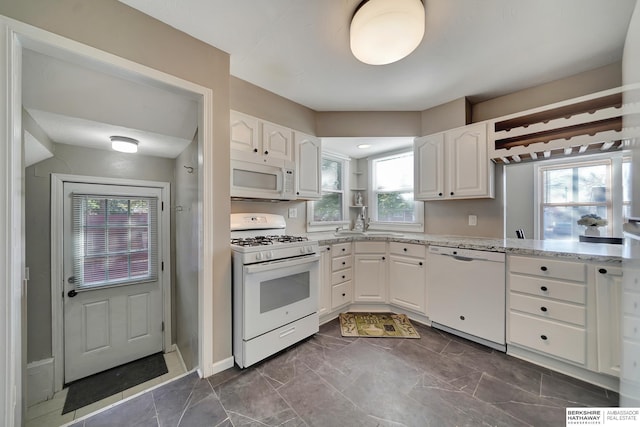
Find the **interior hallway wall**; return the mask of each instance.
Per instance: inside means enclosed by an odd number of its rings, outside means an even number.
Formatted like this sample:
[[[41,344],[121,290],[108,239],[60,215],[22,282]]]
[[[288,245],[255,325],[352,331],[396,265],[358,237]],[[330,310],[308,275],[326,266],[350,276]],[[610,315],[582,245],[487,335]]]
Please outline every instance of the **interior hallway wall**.
[[[26,264],[30,270],[30,279],[28,283],[27,316],[27,358],[28,362],[41,360],[52,357],[51,279],[50,275],[51,261],[50,216],[50,174],[54,173],[157,181],[173,183],[173,159],[169,159],[119,153],[112,151],[98,150],[56,143],[55,156],[26,168],[25,177]],[[171,243],[172,252],[175,246],[172,238]]]
[[[198,243],[200,239],[198,224],[198,142],[197,134],[192,142],[175,160],[174,166],[175,174],[175,202],[172,206],[172,212],[175,222],[175,262],[174,266],[175,276],[172,298],[173,306],[175,341],[188,371],[198,366],[198,311],[193,309],[198,306]]]
[[[22,0],[0,2],[0,14],[29,24],[152,68],[203,86],[213,91],[213,120],[212,137],[216,153],[213,165],[207,165],[212,171],[212,193],[207,196],[215,199],[215,207],[212,217],[205,219],[210,223],[211,258],[202,260],[213,268],[212,283],[206,284],[213,287],[212,300],[203,302],[205,307],[211,307],[213,318],[211,328],[213,332],[211,353],[214,363],[226,360],[232,356],[231,297],[231,264],[229,254],[230,175],[229,170],[229,55],[176,29],[115,0],[88,1],[82,0]]]

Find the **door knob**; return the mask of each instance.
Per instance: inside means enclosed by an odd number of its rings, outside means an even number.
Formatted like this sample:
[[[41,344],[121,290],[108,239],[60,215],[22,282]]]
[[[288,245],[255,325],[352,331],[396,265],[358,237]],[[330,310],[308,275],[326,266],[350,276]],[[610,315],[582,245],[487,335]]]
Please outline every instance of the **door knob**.
[[[68,297],[71,297],[72,298],[76,296],[77,295],[77,291],[73,289],[71,290],[67,293]]]

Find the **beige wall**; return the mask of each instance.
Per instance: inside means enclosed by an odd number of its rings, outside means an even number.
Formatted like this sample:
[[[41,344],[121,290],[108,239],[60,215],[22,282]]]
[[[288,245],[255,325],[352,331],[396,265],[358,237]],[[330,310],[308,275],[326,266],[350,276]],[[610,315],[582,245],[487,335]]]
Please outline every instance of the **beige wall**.
[[[471,107],[466,98],[460,98],[453,101],[432,108],[421,112],[421,129],[420,136],[430,135],[436,133],[463,126],[471,122]]]
[[[541,85],[519,91],[483,102],[477,103],[472,106],[472,122],[482,121],[573,98],[621,86],[621,63],[617,62],[606,66]]]
[[[238,78],[230,76],[230,109],[238,111],[312,135],[316,135],[315,112],[308,108]]]
[[[362,111],[358,112],[316,112],[317,126],[317,136],[322,137],[387,137],[420,136],[421,132],[421,116],[420,112],[394,112]]]
[[[213,218],[206,218],[213,224],[213,259],[203,260],[213,266],[213,301],[204,302],[213,310],[213,359],[218,362],[231,356],[231,271],[228,242],[229,238],[229,56],[224,52],[191,37],[171,27],[114,0],[87,1],[83,0],[22,0],[0,2],[0,14],[35,26],[116,55],[212,89],[214,102],[213,121],[213,140],[216,152],[215,164],[211,165],[213,172],[213,191],[216,202]]]

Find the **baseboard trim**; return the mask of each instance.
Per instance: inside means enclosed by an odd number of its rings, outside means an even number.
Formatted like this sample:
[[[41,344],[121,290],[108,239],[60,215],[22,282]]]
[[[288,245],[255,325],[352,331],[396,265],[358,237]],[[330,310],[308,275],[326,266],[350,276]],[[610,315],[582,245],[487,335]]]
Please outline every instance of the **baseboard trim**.
[[[234,357],[232,356],[230,357],[214,363],[211,368],[212,375],[221,372],[234,366]]]
[[[54,359],[52,358],[42,360],[33,362],[27,364],[27,406],[31,406],[38,403],[43,402],[52,398],[54,394]]]

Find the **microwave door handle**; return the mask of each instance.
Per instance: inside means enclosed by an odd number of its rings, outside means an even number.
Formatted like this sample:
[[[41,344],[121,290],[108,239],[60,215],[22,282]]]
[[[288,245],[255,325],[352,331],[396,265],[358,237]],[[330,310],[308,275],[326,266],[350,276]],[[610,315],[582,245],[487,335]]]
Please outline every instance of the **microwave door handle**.
[[[257,264],[249,265],[244,267],[245,272],[248,274],[258,273],[277,269],[281,268],[290,267],[311,263],[318,262],[321,255],[315,254],[313,255],[304,257],[281,261],[276,261]]]

